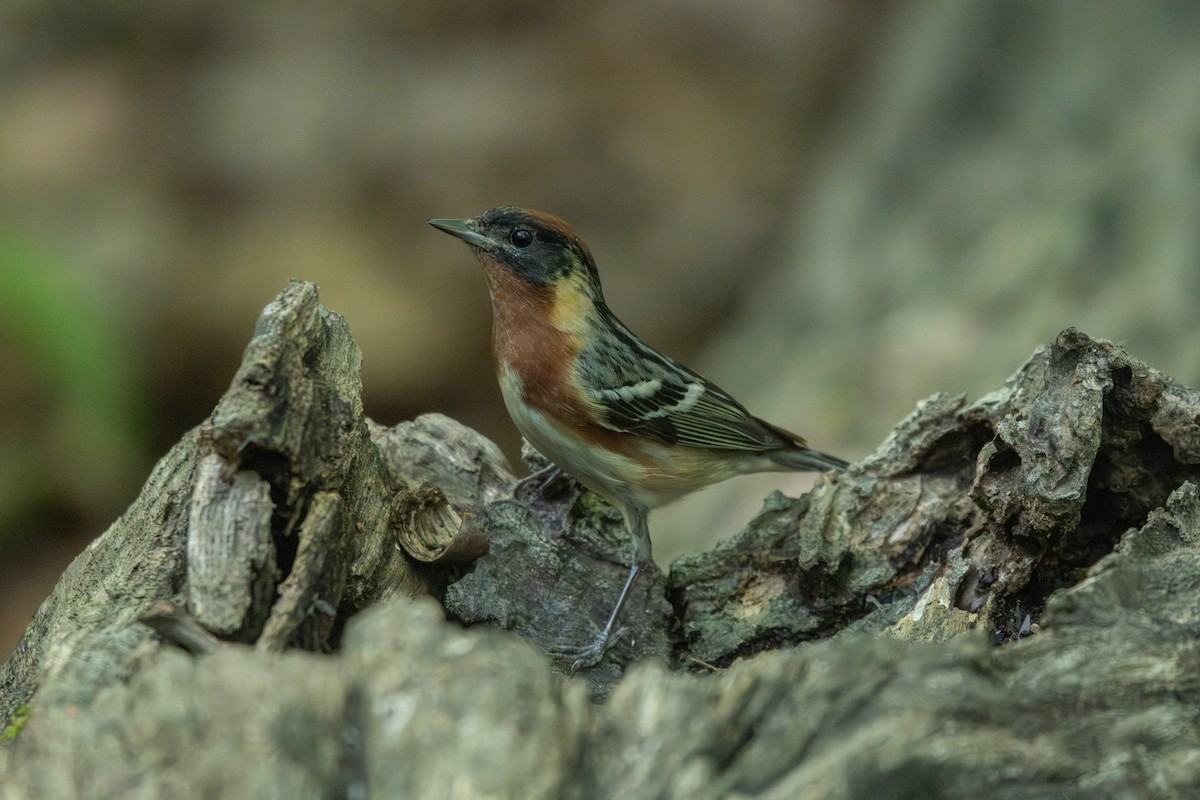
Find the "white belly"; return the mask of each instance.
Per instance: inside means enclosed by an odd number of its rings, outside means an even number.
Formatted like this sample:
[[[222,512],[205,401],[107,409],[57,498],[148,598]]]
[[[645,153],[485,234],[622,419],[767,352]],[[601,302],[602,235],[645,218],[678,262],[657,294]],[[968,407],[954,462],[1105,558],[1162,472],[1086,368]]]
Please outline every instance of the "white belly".
[[[633,459],[583,442],[566,431],[564,427],[543,413],[521,402],[521,381],[509,371],[500,373],[499,381],[507,410],[520,432],[542,455],[592,490],[619,506],[632,501],[649,508],[662,504],[650,498],[643,498],[637,488],[643,483],[645,468]]]

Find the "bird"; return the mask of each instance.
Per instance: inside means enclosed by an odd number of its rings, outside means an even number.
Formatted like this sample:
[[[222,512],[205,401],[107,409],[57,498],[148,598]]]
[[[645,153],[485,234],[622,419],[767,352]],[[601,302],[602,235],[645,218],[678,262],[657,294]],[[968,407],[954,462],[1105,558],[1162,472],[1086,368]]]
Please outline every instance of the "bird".
[[[603,628],[591,642],[555,648],[551,654],[571,660],[571,672],[597,665],[625,631],[617,627],[621,612],[643,566],[651,561],[652,547],[648,523],[649,511],[705,486],[742,474],[770,471],[843,471],[847,461],[811,448],[803,438],[752,415],[742,404],[709,380],[642,341],[611,312],[603,294],[595,260],[583,238],[566,221],[546,212],[506,205],[466,219],[429,219],[428,224],[469,244],[484,273],[493,309],[492,356],[505,407],[520,433],[545,459],[618,508],[633,542],[628,577]]]

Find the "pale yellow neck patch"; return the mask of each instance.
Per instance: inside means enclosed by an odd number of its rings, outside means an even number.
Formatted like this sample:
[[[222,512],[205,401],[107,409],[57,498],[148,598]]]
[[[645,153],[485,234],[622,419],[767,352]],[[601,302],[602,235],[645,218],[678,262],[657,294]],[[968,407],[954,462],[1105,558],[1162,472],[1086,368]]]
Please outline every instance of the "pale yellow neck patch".
[[[554,286],[555,299],[551,307],[551,323],[557,330],[581,336],[589,331],[595,310],[594,304],[585,282],[580,277],[569,276]]]

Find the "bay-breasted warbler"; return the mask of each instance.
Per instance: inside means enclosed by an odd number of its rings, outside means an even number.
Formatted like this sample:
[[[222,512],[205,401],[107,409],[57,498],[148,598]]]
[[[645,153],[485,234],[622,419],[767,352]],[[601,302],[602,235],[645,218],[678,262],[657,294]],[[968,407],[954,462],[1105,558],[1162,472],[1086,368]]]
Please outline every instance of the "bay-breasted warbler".
[[[766,471],[817,471],[845,469],[846,461],[809,448],[804,439],[753,416],[739,402],[705,378],[645,344],[611,313],[605,301],[595,263],[587,245],[565,221],[542,212],[511,206],[489,210],[469,220],[435,219],[428,223],[470,244],[484,272],[493,306],[493,357],[505,405],[519,431],[543,456],[621,510],[634,543],[630,574],[601,634],[589,644],[554,651],[572,660],[572,670],[597,664],[612,641],[620,612],[642,565],[652,558],[647,512],[699,488],[741,474]]]

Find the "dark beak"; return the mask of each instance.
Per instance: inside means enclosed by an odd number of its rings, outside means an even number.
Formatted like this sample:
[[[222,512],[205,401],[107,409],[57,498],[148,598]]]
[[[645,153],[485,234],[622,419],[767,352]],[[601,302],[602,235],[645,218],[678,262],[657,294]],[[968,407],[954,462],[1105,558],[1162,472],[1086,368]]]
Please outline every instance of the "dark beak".
[[[431,219],[426,221],[434,227],[460,239],[472,246],[482,248],[491,248],[495,246],[489,239],[474,229],[472,220],[456,219]]]

